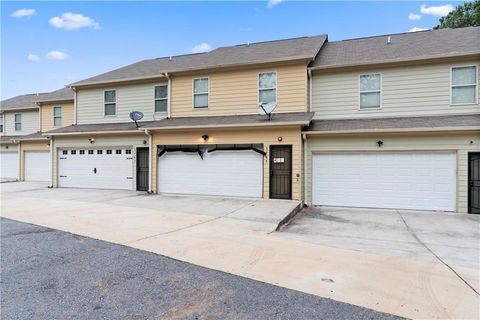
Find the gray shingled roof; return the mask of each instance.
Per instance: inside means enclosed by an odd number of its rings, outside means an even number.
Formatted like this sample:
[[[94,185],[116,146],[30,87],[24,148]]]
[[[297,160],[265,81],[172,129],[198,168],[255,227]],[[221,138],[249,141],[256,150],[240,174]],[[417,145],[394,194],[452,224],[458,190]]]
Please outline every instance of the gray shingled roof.
[[[253,114],[249,115],[223,116],[193,117],[182,117],[158,120],[156,121],[144,121],[138,122],[140,128],[137,128],[134,122],[114,123],[95,124],[73,125],[46,132],[43,135],[50,135],[75,133],[79,134],[92,132],[127,131],[132,131],[146,129],[168,129],[191,128],[218,127],[260,126],[264,126],[288,124],[308,125],[314,114],[309,112],[297,112],[293,113],[281,113],[273,114],[270,122],[266,116]]]
[[[315,61],[311,63],[310,68],[329,68],[347,66],[417,60],[446,56],[462,55],[472,53],[480,54],[480,27],[467,27],[469,28],[449,29],[445,29],[397,34],[390,35],[390,44],[387,44],[389,35],[378,36],[340,41],[328,42],[324,44],[318,56]]]
[[[308,133],[350,132],[361,131],[369,131],[373,132],[380,131],[390,131],[412,129],[459,128],[457,129],[476,128],[480,131],[480,114],[474,114],[470,115],[459,115],[437,116],[411,117],[387,118],[348,119],[342,120],[313,120],[306,131]]]
[[[40,95],[39,96],[37,100],[36,98],[36,102],[48,102],[61,101],[65,101],[74,100],[74,93],[72,89],[66,87],[58,90],[54,91]]]
[[[31,134],[19,136],[14,139],[17,140],[44,140],[49,139],[45,136],[44,136],[42,132],[37,132]]]
[[[72,86],[76,86],[99,83],[103,83],[134,79],[160,77],[162,73],[168,72],[168,73],[189,71],[232,66],[283,61],[301,59],[313,59],[317,54],[323,44],[327,38],[326,34],[321,36],[305,37],[274,41],[262,42],[225,47],[218,48],[206,53],[175,56],[144,60],[109,72],[86,79],[72,84]]]
[[[9,143],[13,143],[13,141],[22,136],[0,136],[0,143],[4,143],[2,144]]]

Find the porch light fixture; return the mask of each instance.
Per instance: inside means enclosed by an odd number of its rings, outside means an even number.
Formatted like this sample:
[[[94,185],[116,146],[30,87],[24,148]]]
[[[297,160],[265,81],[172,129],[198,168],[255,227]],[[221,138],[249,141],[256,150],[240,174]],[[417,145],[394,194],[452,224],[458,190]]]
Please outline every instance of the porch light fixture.
[[[94,138],[90,138],[88,139],[91,144],[94,144],[92,143],[96,140]]]
[[[384,142],[380,140],[375,143],[379,146],[377,147],[383,147],[381,146],[385,143]]]
[[[209,139],[209,135],[208,134],[204,134],[203,136],[202,134],[202,138],[205,142],[206,141]]]

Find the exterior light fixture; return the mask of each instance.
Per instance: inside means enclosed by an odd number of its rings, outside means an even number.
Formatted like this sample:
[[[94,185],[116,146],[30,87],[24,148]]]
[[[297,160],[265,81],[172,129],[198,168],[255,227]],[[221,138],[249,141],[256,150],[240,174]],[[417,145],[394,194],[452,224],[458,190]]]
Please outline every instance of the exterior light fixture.
[[[278,142],[282,142],[283,141],[283,137],[280,136],[277,138]]]
[[[145,140],[143,140],[143,144],[146,145],[147,143],[147,141]]]
[[[379,146],[377,147],[383,147],[381,146],[385,143],[384,142],[380,140],[375,143]]]
[[[91,144],[94,144],[92,143],[96,140],[94,138],[90,138],[88,139]]]
[[[202,138],[205,142],[206,141],[209,139],[209,135],[208,134],[204,134],[203,136],[202,134]]]

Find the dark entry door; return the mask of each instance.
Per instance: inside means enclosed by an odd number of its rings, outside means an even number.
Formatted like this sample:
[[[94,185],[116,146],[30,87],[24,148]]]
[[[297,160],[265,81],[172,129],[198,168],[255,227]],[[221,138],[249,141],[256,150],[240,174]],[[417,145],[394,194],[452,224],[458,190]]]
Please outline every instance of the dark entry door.
[[[136,166],[137,190],[140,191],[148,191],[149,177],[149,148],[137,148]]]
[[[469,201],[469,213],[473,213],[480,214],[480,153],[469,153],[469,197],[468,195]]]
[[[270,198],[277,199],[291,199],[292,195],[292,145],[272,145],[270,148]]]

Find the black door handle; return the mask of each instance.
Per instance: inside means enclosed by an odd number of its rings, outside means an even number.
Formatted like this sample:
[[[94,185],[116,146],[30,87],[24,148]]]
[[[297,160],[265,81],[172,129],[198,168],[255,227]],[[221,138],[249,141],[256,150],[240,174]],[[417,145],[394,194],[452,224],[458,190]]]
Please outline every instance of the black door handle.
[[[95,175],[97,172],[97,168],[94,168],[93,171]]]

